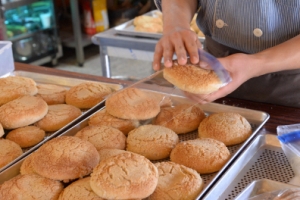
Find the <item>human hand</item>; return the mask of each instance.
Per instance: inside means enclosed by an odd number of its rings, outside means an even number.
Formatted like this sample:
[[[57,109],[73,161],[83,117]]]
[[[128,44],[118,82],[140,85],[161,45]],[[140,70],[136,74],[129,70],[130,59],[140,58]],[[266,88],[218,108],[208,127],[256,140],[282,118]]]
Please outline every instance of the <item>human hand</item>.
[[[225,96],[229,94],[235,90],[242,84],[246,81],[253,77],[255,77],[257,73],[255,62],[252,55],[249,55],[240,53],[238,54],[234,54],[224,58],[220,58],[218,59],[220,62],[229,73],[232,79],[232,81],[223,87],[222,87],[218,90],[217,91],[210,94],[201,95],[184,92],[187,97],[201,104],[203,104],[208,103]]]
[[[171,67],[173,62],[173,56],[175,52],[177,56],[177,60],[180,65],[183,65],[187,63],[187,58],[189,54],[191,63],[196,64],[200,61],[199,60],[198,49],[202,47],[202,45],[198,38],[197,34],[188,28],[177,27],[172,30],[164,33],[163,37],[157,42],[155,49],[153,63],[153,69],[156,71],[160,69],[161,61],[164,57],[164,67]]]

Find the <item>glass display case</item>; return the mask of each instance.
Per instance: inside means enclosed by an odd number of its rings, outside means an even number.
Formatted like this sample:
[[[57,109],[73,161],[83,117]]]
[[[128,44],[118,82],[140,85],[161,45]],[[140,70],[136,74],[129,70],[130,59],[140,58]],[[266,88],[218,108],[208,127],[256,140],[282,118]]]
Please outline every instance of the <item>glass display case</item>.
[[[59,41],[55,19],[54,5],[52,0],[1,0],[0,31],[0,40],[5,40],[12,41],[14,61],[39,65],[49,62],[55,65],[58,59],[62,54],[61,46]]]

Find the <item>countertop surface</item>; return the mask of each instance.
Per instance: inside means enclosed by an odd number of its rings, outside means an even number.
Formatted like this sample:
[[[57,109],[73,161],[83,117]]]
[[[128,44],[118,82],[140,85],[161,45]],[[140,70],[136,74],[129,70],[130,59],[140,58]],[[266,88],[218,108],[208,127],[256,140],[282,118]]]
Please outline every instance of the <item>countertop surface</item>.
[[[261,129],[260,132],[264,133],[265,132],[276,134],[276,130],[277,126],[282,125],[287,125],[300,123],[300,108],[289,107],[263,103],[250,101],[239,99],[225,97],[215,101],[215,103],[220,103],[226,105],[244,108],[256,110],[265,112],[269,114],[270,116],[269,120],[267,121]],[[60,76],[76,78],[97,81],[104,81],[110,83],[114,83],[126,85],[127,84],[131,84],[132,82],[121,80],[106,78],[101,76],[97,76],[79,73],[67,71],[46,67],[35,66],[21,63],[15,63],[15,70],[24,71],[55,75]]]

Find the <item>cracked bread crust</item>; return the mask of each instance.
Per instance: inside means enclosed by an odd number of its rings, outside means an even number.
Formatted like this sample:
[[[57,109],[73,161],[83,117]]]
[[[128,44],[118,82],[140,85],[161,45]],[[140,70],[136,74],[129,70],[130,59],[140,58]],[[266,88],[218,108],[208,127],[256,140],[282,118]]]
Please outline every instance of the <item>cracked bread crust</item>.
[[[17,76],[8,76],[10,77],[0,78],[0,106],[8,102],[18,98],[24,96],[28,95],[31,96],[35,95],[38,91],[37,86],[36,88],[36,83],[33,79],[25,77]]]
[[[237,113],[214,113],[209,116],[201,122],[199,126],[198,131],[199,138],[212,138],[218,140],[222,142],[227,146],[235,145],[244,142],[248,138],[249,138],[252,133],[252,129],[250,124],[244,117]]]
[[[149,198],[149,200],[162,200],[160,199],[169,200],[167,199],[174,200],[187,200],[196,199],[202,190],[203,186],[203,181],[200,175],[194,170],[183,165],[178,164],[173,162],[159,162],[154,165],[158,168],[159,176],[158,184],[153,194]]]
[[[105,97],[113,92],[113,89],[101,83],[95,82],[86,81],[70,88],[66,93],[66,99],[65,99],[67,104],[75,106],[81,109],[87,109],[91,108],[102,101]]]
[[[1,168],[5,166],[9,163],[11,162],[18,157],[23,154],[23,152],[20,146],[16,143],[7,139],[0,139],[0,168]]]
[[[94,167],[98,164],[99,160],[99,155],[96,149],[90,142],[82,140],[76,137],[72,136],[62,136],[53,139],[47,142],[40,147],[35,153],[32,160],[32,165],[34,172],[42,176],[56,180],[61,180],[67,182],[74,179],[83,177],[91,173]]]
[[[61,182],[42,177],[38,175],[32,174],[26,175],[19,175],[3,183],[0,187],[0,199],[11,200],[22,200],[26,199],[37,200],[54,200],[58,199],[60,193],[63,189],[63,186]]]
[[[169,107],[161,108],[161,110],[159,114],[155,117],[152,123],[156,125],[160,125],[169,128],[178,134],[182,134],[190,132],[198,129],[200,122],[206,117],[204,111],[203,113],[202,109],[195,105],[187,104],[180,104],[173,107]]]
[[[143,156],[133,153],[123,153],[106,159],[100,162],[94,169],[91,175],[90,185],[94,192],[99,196],[105,199],[142,199],[147,197],[152,194],[155,189],[157,185],[158,179],[158,173],[157,169],[154,164],[147,159]]]
[[[111,115],[105,110],[107,109],[102,109],[90,117],[88,123],[90,125],[103,125],[110,126],[116,128],[122,132],[126,135],[128,135],[129,134],[127,133],[136,128],[140,125],[140,122],[137,120],[130,120],[122,119]]]
[[[20,169],[20,174],[22,175],[29,174],[33,174],[35,173],[33,169],[32,164],[33,157],[35,153],[34,151],[33,153],[29,154],[30,155],[26,157],[22,163]]]
[[[160,103],[157,98],[153,97],[149,94],[139,89],[135,88],[127,88],[114,94],[108,97],[106,101],[106,109],[108,113],[112,115],[123,119],[140,120],[145,120],[150,119],[154,117],[159,113],[160,109]]]
[[[93,192],[93,191],[90,186],[90,177],[85,177],[87,178],[79,179],[72,183],[68,186],[61,192],[59,197],[58,200],[101,200],[105,200]]]
[[[62,128],[69,123],[78,117],[82,114],[82,111],[78,108],[74,106],[65,104],[56,104],[54,105],[49,105],[48,108],[48,113],[42,119],[35,123],[36,126],[42,129],[47,132],[51,132],[56,131]]]
[[[115,128],[108,126],[86,126],[75,134],[75,136],[81,139],[88,141],[94,145],[98,152],[100,149],[112,148],[124,150],[126,146],[126,137],[122,132]]]
[[[129,132],[127,139],[127,146],[126,150],[142,155],[151,160],[157,160],[167,158],[170,154],[172,150],[176,145],[179,141],[179,137],[175,132],[168,128],[162,126],[149,124],[148,125],[144,125],[137,128]]]
[[[179,65],[175,60],[174,63],[172,67],[170,68],[164,68],[163,71],[163,77],[168,81],[182,90],[185,91],[196,94],[209,94],[218,90],[223,84],[220,80],[217,75],[213,70],[209,70],[203,69],[198,66],[189,63],[185,65]]]
[[[67,89],[63,87],[58,85],[48,84],[39,84],[37,85],[38,91],[36,95],[44,99],[48,105],[58,104],[62,104],[65,103],[65,97]]]
[[[199,139],[185,141],[178,143],[171,153],[170,158],[171,161],[191,168],[196,170],[199,174],[206,174],[216,172],[220,170],[226,163],[230,158],[230,153],[228,149],[225,144],[217,140],[209,138]]]
[[[13,129],[25,126],[27,126],[36,122],[41,119],[47,114],[48,110],[48,106],[46,102],[41,98],[40,97],[28,96],[24,96],[9,102],[4,105],[0,107],[0,122],[5,129]]]

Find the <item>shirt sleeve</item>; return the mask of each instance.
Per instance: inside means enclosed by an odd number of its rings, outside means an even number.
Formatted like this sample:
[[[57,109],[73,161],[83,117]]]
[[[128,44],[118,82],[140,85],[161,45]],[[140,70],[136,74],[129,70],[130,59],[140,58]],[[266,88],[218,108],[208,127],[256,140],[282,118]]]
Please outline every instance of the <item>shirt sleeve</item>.
[[[154,0],[154,2],[158,10],[162,11],[162,7],[161,4],[162,0]],[[200,3],[201,0],[197,0],[198,5],[197,6],[197,11],[199,9]]]

